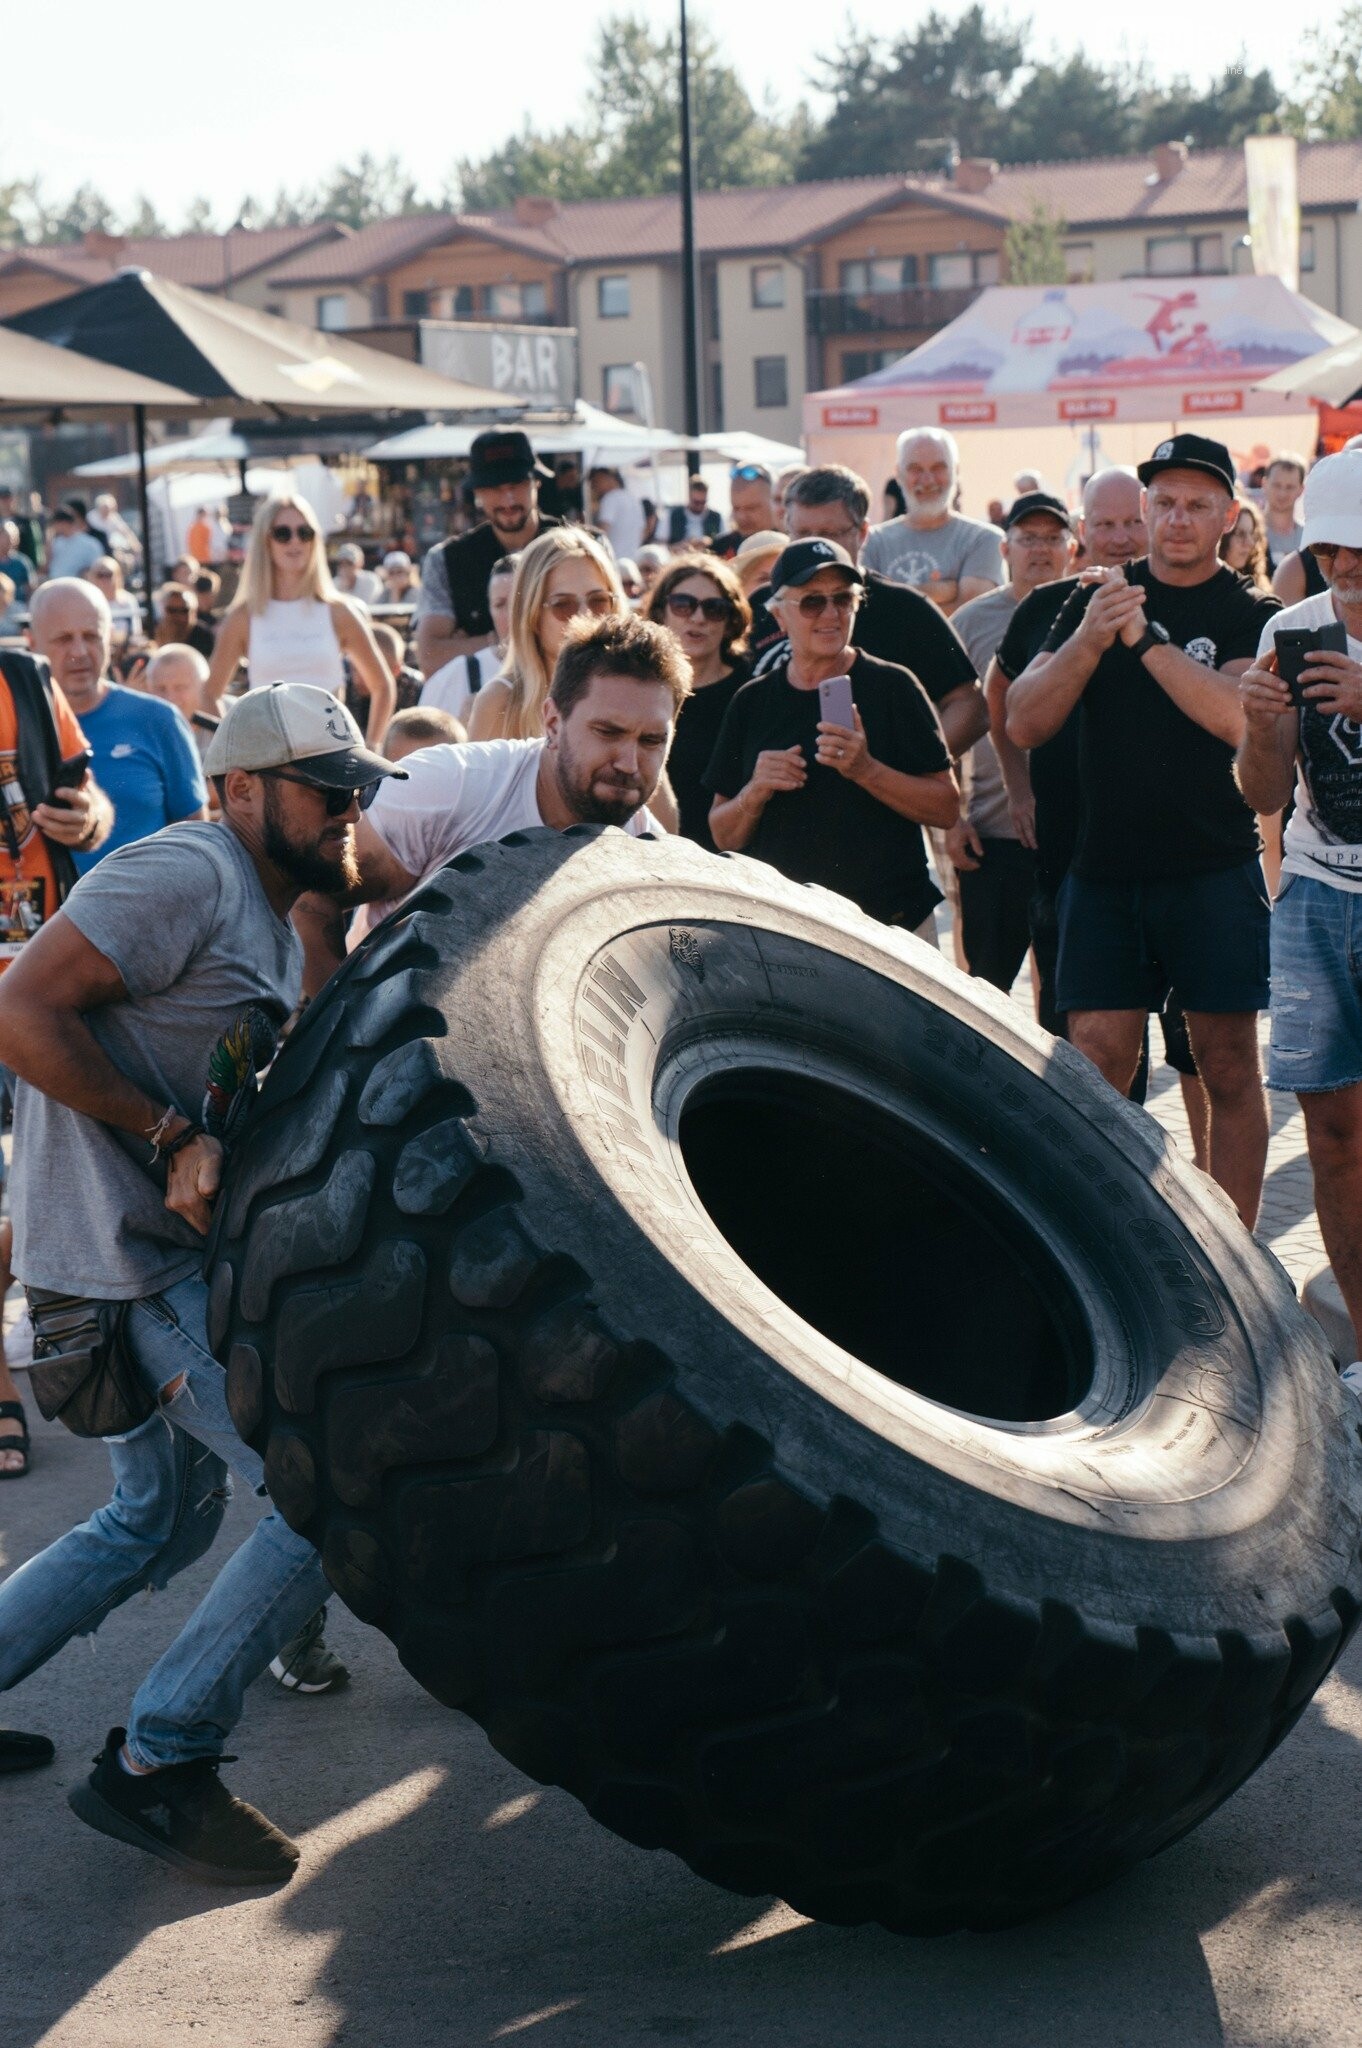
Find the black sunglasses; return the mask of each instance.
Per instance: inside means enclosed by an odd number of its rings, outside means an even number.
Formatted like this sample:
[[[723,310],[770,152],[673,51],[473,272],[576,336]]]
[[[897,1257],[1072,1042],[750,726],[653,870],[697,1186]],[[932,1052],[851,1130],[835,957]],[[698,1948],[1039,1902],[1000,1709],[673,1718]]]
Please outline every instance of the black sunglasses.
[[[310,789],[323,796],[327,817],[338,817],[344,815],[353,800],[357,799],[361,811],[367,810],[377,794],[379,779],[356,789],[345,789],[323,784],[277,769],[256,771],[265,778],[288,782]]]
[[[667,609],[684,619],[692,618],[698,609],[706,620],[716,622],[727,618],[730,608],[728,599],[721,596],[701,598],[689,593],[673,592],[668,595],[666,602]]]
[[[315,539],[315,529],[308,524],[301,524],[295,528],[282,523],[273,525],[270,529],[270,536],[276,543],[285,544],[295,539],[307,543]]]

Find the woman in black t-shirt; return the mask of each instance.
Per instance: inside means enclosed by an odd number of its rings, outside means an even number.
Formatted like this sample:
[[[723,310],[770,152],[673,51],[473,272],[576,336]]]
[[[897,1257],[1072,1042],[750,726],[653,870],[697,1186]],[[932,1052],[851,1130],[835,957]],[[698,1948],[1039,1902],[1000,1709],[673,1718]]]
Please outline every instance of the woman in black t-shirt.
[[[693,560],[678,562],[660,578],[648,597],[646,617],[669,628],[680,641],[692,668],[692,691],[678,718],[669,759],[669,777],[679,805],[681,834],[714,851],[708,820],[711,798],[702,781],[730,700],[752,671],[745,657],[752,612],[737,577],[724,562],[706,557],[703,568]]]

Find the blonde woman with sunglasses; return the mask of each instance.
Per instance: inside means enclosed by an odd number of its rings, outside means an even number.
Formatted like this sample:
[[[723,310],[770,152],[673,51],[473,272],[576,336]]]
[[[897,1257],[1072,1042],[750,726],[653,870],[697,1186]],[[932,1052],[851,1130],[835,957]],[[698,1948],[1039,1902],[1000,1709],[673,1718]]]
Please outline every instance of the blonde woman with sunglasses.
[[[605,549],[580,527],[549,529],[521,551],[512,586],[508,646],[501,674],[476,694],[468,721],[470,740],[536,739],[544,736],[543,709],[549,693],[554,665],[569,628],[577,617],[602,617],[629,610],[615,563]]]
[[[267,500],[257,509],[238,592],[218,631],[203,703],[210,715],[221,716],[222,699],[243,660],[246,664],[250,689],[282,682],[305,682],[343,698],[345,690],[344,657],[349,659],[358,687],[370,701],[365,739],[372,748],[380,745],[395,707],[395,684],[363,614],[336,589],[327,564],[319,521],[306,499],[285,493]]]

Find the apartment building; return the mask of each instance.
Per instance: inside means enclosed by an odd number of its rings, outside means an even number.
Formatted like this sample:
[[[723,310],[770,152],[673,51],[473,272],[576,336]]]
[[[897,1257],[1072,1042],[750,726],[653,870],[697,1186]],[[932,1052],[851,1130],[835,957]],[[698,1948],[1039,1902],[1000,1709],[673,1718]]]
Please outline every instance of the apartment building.
[[[959,314],[986,285],[1007,280],[1006,231],[1039,207],[1060,227],[1071,281],[1230,274],[1251,269],[1243,150],[1195,150],[1169,142],[1142,156],[1011,166],[964,158],[947,178],[870,177],[701,194],[696,213],[701,267],[702,424],[799,440],[804,391],[849,381],[897,358]],[[386,331],[428,319],[576,329],[581,396],[610,410],[679,426],[685,416],[679,201],[667,196],[564,204],[527,196],[505,211],[409,215],[354,231],[335,224],[132,243],[94,235],[81,245],[0,253],[0,319],[88,284],[131,262],[319,328]],[[1362,142],[1302,144],[1299,154],[1302,292],[1362,327]]]

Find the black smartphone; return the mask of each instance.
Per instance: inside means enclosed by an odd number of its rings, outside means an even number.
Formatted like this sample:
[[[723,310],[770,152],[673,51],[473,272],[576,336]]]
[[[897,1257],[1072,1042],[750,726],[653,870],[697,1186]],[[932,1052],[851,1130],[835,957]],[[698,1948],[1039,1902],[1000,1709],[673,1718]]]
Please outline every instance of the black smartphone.
[[[1347,632],[1341,621],[1332,621],[1324,625],[1308,628],[1280,630],[1274,638],[1278,672],[1289,688],[1293,702],[1298,711],[1305,708],[1301,679],[1302,671],[1310,666],[1313,655],[1325,651],[1347,653]]]
[[[93,763],[93,754],[86,750],[61,761],[54,775],[52,787],[45,800],[50,805],[56,802],[56,790],[78,788]]]

